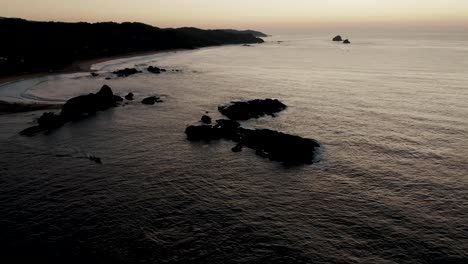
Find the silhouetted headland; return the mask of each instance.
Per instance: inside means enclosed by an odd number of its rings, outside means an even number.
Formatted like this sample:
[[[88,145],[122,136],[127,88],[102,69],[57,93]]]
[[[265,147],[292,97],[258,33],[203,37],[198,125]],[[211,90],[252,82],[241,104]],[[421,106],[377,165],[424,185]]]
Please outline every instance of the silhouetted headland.
[[[225,29],[221,29],[224,31],[232,33],[241,34],[250,34],[256,37],[268,37],[268,35],[262,32],[253,30],[243,30]]]
[[[265,34],[254,31],[214,30],[205,30],[194,28],[163,29],[140,23],[115,23],[111,22],[99,23],[84,23],[40,22],[9,18],[0,20],[0,32],[2,32],[2,40],[0,44],[0,75],[8,75],[62,70],[74,62],[81,60],[87,60],[139,52],[160,51],[174,49],[187,49],[230,44],[242,44],[263,43],[264,41],[256,36]]]

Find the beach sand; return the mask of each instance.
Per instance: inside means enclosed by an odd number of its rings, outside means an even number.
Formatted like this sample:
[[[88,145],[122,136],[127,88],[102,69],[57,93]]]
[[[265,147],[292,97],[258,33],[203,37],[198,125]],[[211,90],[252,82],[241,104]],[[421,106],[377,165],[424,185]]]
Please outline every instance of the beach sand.
[[[46,76],[64,74],[82,72],[91,72],[91,67],[95,64],[113,60],[126,58],[156,54],[166,52],[175,52],[181,49],[173,49],[175,50],[156,51],[144,52],[130,53],[128,54],[115,56],[98,58],[89,60],[84,60],[75,62],[69,66],[62,70],[57,71],[33,73],[29,73],[0,77],[0,86],[9,83],[18,81]],[[51,109],[60,109],[62,105],[60,104],[27,103],[0,101],[0,114],[5,114],[40,110]]]

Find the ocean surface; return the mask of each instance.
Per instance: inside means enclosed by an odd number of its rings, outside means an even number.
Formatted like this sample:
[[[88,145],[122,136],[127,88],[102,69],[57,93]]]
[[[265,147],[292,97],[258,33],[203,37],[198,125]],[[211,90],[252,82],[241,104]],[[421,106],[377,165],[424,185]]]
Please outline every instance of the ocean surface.
[[[81,73],[41,77],[0,86],[0,100],[62,103],[71,97],[97,91],[106,83],[118,94],[134,93],[137,100],[71,124],[50,133],[28,138],[17,134],[45,111],[0,115],[0,263],[370,263],[374,264],[435,263],[468,263],[468,38],[466,34],[438,33],[399,34],[348,34],[353,44],[347,45],[332,42],[333,33],[302,36],[277,36],[266,38],[266,44],[249,46],[227,46],[156,54],[101,63],[92,66],[101,76],[94,78],[88,73]],[[234,100],[276,98],[290,106],[277,116],[242,122],[243,126],[251,128],[268,128],[317,140],[321,143],[320,162],[312,165],[288,167],[255,155],[254,151],[247,149],[240,153],[231,152],[234,142],[190,143],[183,132],[188,125],[196,124],[207,110],[213,119],[222,118],[216,107]],[[157,75],[146,72],[125,78],[117,78],[109,72],[127,67],[145,68],[150,65],[167,68],[169,72]],[[140,104],[141,99],[151,95],[160,96],[165,102],[151,106]],[[101,157],[103,165],[89,161],[90,156]]]

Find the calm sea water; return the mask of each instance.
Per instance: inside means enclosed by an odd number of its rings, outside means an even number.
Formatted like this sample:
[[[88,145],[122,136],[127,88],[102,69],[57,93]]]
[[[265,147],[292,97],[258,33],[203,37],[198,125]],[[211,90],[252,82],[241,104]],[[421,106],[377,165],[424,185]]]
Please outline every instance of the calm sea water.
[[[329,41],[334,34],[319,34],[308,36],[277,36],[267,39],[267,43],[250,47],[228,46],[118,60],[92,66],[102,74],[96,79],[85,73],[52,76],[0,86],[0,100],[62,102],[73,96],[97,91],[103,84],[109,84],[117,94],[136,93],[137,100],[150,95],[160,95],[165,103],[145,107],[138,101],[97,114],[83,121],[69,124],[49,134],[28,138],[16,134],[29,125],[42,111],[0,116],[0,263],[11,263],[191,263],[468,263],[468,38],[462,34],[360,34],[349,36],[354,44],[347,46]],[[184,130],[187,125],[195,124],[206,111],[214,118],[221,118],[216,106],[232,101],[256,98],[278,98],[290,107],[275,118],[269,117],[243,122],[244,127],[269,128],[318,140],[323,146],[320,163],[309,166],[286,167],[259,157],[251,150],[235,153],[231,152],[232,142],[192,143],[185,140]],[[111,70],[136,66],[142,69],[150,65],[183,70],[157,75],[145,73],[126,78],[105,80]],[[101,157],[104,164],[98,165],[86,158],[91,155]]]

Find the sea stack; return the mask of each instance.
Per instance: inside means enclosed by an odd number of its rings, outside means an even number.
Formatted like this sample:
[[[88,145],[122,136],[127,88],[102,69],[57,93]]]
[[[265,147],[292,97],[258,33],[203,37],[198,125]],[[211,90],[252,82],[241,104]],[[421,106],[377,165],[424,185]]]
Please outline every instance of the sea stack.
[[[343,42],[343,44],[350,44],[352,43],[348,40],[350,39],[345,39]]]

